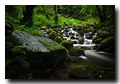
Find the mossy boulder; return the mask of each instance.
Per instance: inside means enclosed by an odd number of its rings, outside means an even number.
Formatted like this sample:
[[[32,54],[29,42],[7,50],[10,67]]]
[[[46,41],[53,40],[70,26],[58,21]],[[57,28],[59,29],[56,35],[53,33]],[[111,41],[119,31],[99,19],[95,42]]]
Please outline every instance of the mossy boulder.
[[[96,39],[99,39],[98,35],[97,37],[96,35],[93,39],[93,43]]]
[[[110,37],[110,33],[107,31],[98,30],[97,33],[99,37],[105,39],[109,37]]]
[[[85,57],[85,54],[83,49],[79,48],[71,48],[69,51],[70,55],[77,56],[79,56],[84,55]]]
[[[88,27],[84,28],[85,33],[93,31],[90,29],[92,28],[86,28]]]
[[[94,43],[99,44],[100,44],[100,43],[102,40],[102,38],[98,38],[100,39],[96,39],[94,42]]]
[[[83,65],[79,65],[81,66],[77,66],[71,69],[69,73],[69,76],[74,79],[91,79],[95,78],[96,74],[96,73],[95,69],[91,66]]]
[[[115,50],[115,37],[110,37],[108,38],[103,40],[100,44],[100,50],[102,50],[110,52],[115,52],[114,48]]]
[[[69,49],[73,47],[73,41],[69,40],[63,40],[60,44],[65,47],[65,48],[69,50]]]
[[[32,36],[32,35],[22,31],[15,31],[7,38],[6,42],[10,42],[14,44],[14,46],[21,45],[25,47],[26,55],[26,59],[30,64],[31,67],[41,67],[45,66],[43,67],[47,66],[45,67],[49,66],[62,64],[65,60],[66,62],[66,60],[68,56],[68,52],[65,47],[62,46],[56,42],[48,38],[44,37]]]
[[[59,43],[60,43],[64,40],[59,36],[55,37],[54,41],[58,42]]]
[[[53,30],[51,30],[50,34],[49,32],[49,36],[53,41],[57,35],[57,33]]]

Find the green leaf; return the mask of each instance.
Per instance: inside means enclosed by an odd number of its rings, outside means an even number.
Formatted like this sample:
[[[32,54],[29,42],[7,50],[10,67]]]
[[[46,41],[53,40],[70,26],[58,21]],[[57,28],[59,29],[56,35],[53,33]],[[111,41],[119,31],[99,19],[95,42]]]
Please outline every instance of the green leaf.
[[[27,59],[22,55],[15,57],[14,61],[17,61],[20,65],[21,63],[24,67],[29,68],[30,65],[29,62],[28,62],[24,59]]]
[[[12,49],[12,54],[16,53],[20,53],[26,55],[26,52],[22,50],[20,50],[24,48],[24,46],[14,46],[16,47]]]
[[[10,64],[12,63],[13,59],[8,59],[6,60],[5,61],[5,67],[6,67]]]

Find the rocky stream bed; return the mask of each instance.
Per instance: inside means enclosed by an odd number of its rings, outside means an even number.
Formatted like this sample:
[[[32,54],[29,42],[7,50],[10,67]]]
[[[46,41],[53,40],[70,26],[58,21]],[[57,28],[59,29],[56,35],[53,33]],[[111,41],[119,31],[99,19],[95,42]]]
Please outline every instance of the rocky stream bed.
[[[71,27],[68,31],[63,33],[63,38],[67,40],[71,40],[74,42],[73,47],[76,48],[82,48],[84,51],[85,55],[76,56],[70,55],[69,54],[70,58],[69,61],[64,61],[66,53],[65,49],[60,46],[62,45],[59,45],[53,42],[45,37],[43,38],[33,37],[23,32],[20,34],[19,32],[16,33],[15,32],[13,33],[17,39],[20,35],[22,39],[20,42],[22,42],[26,47],[29,50],[27,54],[30,55],[29,53],[32,53],[29,51],[36,51],[33,49],[35,48],[36,48],[41,51],[42,49],[42,52],[47,52],[46,57],[41,58],[38,60],[45,60],[36,64],[40,65],[39,69],[38,67],[31,67],[28,69],[25,68],[21,65],[16,63],[12,64],[9,65],[5,70],[5,78],[7,79],[11,78],[23,79],[72,79],[76,78],[87,79],[85,78],[92,79],[115,79],[115,54],[107,53],[108,52],[99,51],[95,50],[94,47],[99,44],[94,44],[92,43],[92,39],[87,39],[87,36],[90,34],[85,32],[83,36],[79,35],[76,34],[78,34],[77,31],[73,31]],[[50,45],[59,47],[61,51],[57,48],[58,50],[57,52],[51,51],[49,47],[51,47]],[[49,45],[45,44],[41,49],[36,45],[41,45],[42,42],[47,42],[51,44]],[[50,65],[46,67],[42,67],[44,66],[38,64],[44,63],[44,61],[47,66],[48,64],[47,60],[48,62],[49,60]],[[54,59],[53,59],[48,56],[49,52],[53,52],[49,54],[52,56],[52,54]],[[91,73],[87,67],[87,66],[91,66],[90,70],[94,70]],[[87,77],[81,77],[82,74],[83,76],[83,73],[88,75],[87,76]],[[74,74],[70,71],[73,71],[75,75],[76,74],[80,74],[80,76],[73,75],[70,74]],[[76,37],[71,39],[71,37],[72,37],[70,33],[71,33]],[[45,36],[49,36],[44,31],[40,31],[45,33]],[[56,58],[59,56],[57,56],[58,54],[61,55],[61,58]],[[34,57],[29,59],[31,63],[34,61],[30,60],[34,58]],[[24,41],[29,42],[29,44],[24,43]],[[88,76],[89,75],[93,75],[95,76],[89,77]],[[80,43],[78,42],[82,40],[83,42]],[[93,37],[95,37],[96,33],[95,33]],[[30,42],[28,38],[30,38],[31,41]],[[78,72],[78,69],[81,69],[81,71],[79,70]],[[37,43],[39,42],[37,41],[41,42],[41,43]],[[11,67],[12,65],[12,69],[11,71]],[[63,31],[64,30],[60,31],[63,32]],[[37,56],[39,55],[37,54],[36,54]],[[17,35],[17,33],[18,33],[18,36]],[[31,42],[34,41],[36,42]],[[60,53],[63,52],[65,53]],[[41,52],[40,54],[42,55]],[[58,63],[59,65],[56,64]],[[23,34],[24,36],[22,36]],[[23,37],[25,36],[25,38]],[[37,40],[38,39],[40,40]],[[33,47],[34,45],[34,48]],[[37,57],[36,58],[37,60]],[[51,59],[53,60],[50,60]],[[82,66],[84,67],[81,67]]]

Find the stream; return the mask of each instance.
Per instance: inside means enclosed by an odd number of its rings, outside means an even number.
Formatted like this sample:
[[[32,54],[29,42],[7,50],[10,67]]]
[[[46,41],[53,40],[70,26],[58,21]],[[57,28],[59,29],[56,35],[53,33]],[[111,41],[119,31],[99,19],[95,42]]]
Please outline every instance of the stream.
[[[69,76],[69,72],[73,67],[81,65],[88,65],[92,66],[96,69],[101,73],[98,77],[99,78],[104,76],[105,79],[109,78],[109,75],[112,75],[113,79],[115,75],[115,54],[105,52],[101,51],[94,50],[94,48],[96,45],[99,46],[99,44],[96,44],[92,43],[92,39],[86,39],[90,36],[88,35],[92,33],[91,32],[87,33],[84,33],[83,38],[84,41],[83,44],[79,44],[78,38],[81,38],[80,34],[79,36],[75,35],[78,34],[77,31],[72,30],[72,28],[67,28],[69,29],[65,29],[60,32],[63,32],[63,38],[67,40],[72,40],[74,44],[73,43],[73,47],[79,48],[83,48],[85,53],[85,56],[74,56],[70,55],[71,60],[75,60],[74,61],[69,63],[70,62],[64,62],[64,63],[63,67],[60,68],[56,67],[53,73],[51,74],[53,74],[52,77],[48,77],[49,80],[49,78],[52,79],[50,78],[55,79],[72,79]],[[73,36],[74,34],[75,39],[71,39],[71,32]],[[94,33],[94,35],[92,37],[94,38],[97,34],[98,33]],[[93,29],[92,26],[91,28]]]
[[[70,70],[75,67],[78,66],[82,65],[86,65],[94,67],[97,72],[96,74],[97,74],[96,78],[94,79],[115,79],[115,54],[111,53],[109,53],[102,51],[98,51],[93,48],[100,45],[98,44],[96,44],[92,43],[92,38],[96,36],[97,34],[98,33],[94,33],[90,39],[89,37],[91,34],[91,32],[86,33],[85,32],[83,36],[78,33],[76,29],[76,31],[72,30],[74,28],[70,28],[68,29],[67,30],[65,29],[60,32],[63,32],[63,37],[65,41],[65,39],[68,40],[72,40],[73,42],[73,47],[76,48],[82,48],[84,50],[85,56],[81,55],[82,56],[74,56],[70,55],[70,61],[66,62],[62,63],[64,64],[58,65],[60,66],[55,65],[51,67],[46,69],[38,68],[32,68],[27,70],[25,69],[26,72],[24,72],[20,77],[20,78],[27,79],[72,79],[69,75]],[[75,38],[71,38],[72,36],[73,34]],[[79,41],[84,41],[81,43],[79,43]],[[43,32],[48,36],[44,31],[41,32]],[[80,39],[82,40],[77,40]],[[25,75],[24,73],[26,73]],[[28,74],[28,78],[27,76]]]

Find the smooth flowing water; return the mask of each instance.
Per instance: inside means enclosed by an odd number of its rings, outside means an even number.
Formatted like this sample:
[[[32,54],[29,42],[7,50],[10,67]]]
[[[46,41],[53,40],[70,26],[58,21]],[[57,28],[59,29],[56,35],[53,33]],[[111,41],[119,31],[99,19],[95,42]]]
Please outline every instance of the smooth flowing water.
[[[65,66],[55,72],[55,76],[57,76],[54,78],[65,79],[71,79],[69,76],[69,72],[73,67],[81,65],[88,65],[92,66],[97,69],[100,70],[115,70],[115,54],[108,53],[106,52],[93,50],[93,48],[98,44],[93,44],[92,41],[92,39],[86,39],[86,36],[90,33],[86,33],[83,35],[84,41],[84,43],[83,44],[79,44],[77,41],[77,44],[73,44],[73,47],[82,48],[80,47],[84,48],[83,47],[85,48],[84,53],[85,51],[85,56],[81,55],[82,56],[74,56],[70,55],[71,60],[75,60],[74,61],[69,63],[70,62],[65,62],[64,65]],[[71,39],[71,38],[70,34],[68,38],[67,36],[67,40],[69,39],[73,41],[78,39]],[[97,34],[94,34],[96,35],[93,35],[94,38]],[[71,28],[70,31],[73,31]],[[99,76],[102,77],[102,75]]]

